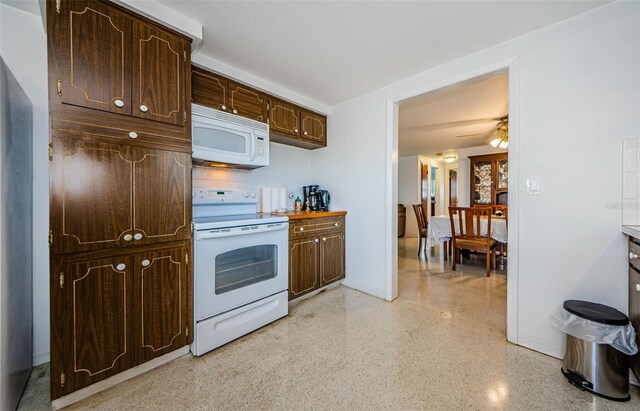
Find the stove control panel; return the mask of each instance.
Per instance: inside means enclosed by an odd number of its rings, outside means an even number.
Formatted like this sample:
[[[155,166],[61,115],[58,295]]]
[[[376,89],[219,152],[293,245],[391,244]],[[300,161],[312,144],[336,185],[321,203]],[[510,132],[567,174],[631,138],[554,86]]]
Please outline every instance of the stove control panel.
[[[192,192],[192,199],[193,205],[227,204],[253,204],[257,203],[257,198],[256,193],[249,190],[239,190],[200,188],[194,188]]]

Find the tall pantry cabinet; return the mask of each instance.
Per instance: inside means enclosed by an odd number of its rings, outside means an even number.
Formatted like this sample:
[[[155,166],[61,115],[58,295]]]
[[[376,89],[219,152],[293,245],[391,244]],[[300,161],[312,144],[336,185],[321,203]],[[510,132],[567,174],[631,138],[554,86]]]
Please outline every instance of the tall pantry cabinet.
[[[191,198],[190,39],[106,1],[96,0],[52,0],[47,3],[50,127],[50,202],[51,398],[58,398],[189,344],[192,338]]]

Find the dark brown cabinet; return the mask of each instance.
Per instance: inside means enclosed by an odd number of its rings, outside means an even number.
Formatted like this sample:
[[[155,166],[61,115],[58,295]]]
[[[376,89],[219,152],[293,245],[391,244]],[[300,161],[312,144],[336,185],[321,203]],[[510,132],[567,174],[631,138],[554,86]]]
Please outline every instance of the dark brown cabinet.
[[[298,138],[300,134],[300,109],[295,105],[273,98],[269,98],[269,121],[270,131]]]
[[[192,95],[191,99],[193,103],[223,111],[253,120],[267,123],[266,106],[266,98],[263,93],[250,87],[246,86],[205,70],[193,66],[192,69]]]
[[[105,1],[60,1],[59,10],[49,15],[55,20],[51,22],[49,33],[58,39],[55,49],[50,50],[50,58],[58,64],[52,74],[59,76],[54,80],[55,92],[62,103],[132,116],[178,125],[185,125],[187,121],[185,99],[190,89],[187,82],[189,62],[186,55],[190,43],[182,37],[138,19]]]
[[[142,22],[134,21],[132,33],[133,42],[132,53],[133,58],[132,73],[132,115],[139,117],[179,125],[187,124],[186,111],[184,105],[186,80],[187,45],[185,40],[157,27]]]
[[[310,218],[293,220],[290,222],[289,263],[289,300],[295,299],[345,277],[345,241],[344,216],[336,217]]]
[[[501,154],[474,156],[468,157],[470,161],[470,205],[504,205],[508,204],[508,153]]]
[[[105,140],[76,138],[54,131],[52,135],[51,194],[51,233],[50,240],[53,253],[63,253],[94,250],[124,246],[190,239],[191,160],[189,155],[185,153],[137,147],[106,142]]]
[[[188,344],[187,336],[190,325],[188,314],[187,285],[188,268],[186,243],[170,248],[146,251],[134,255],[119,253],[109,255],[99,252],[77,257],[72,255],[63,263],[52,284],[52,302],[63,308],[64,317],[51,314],[52,330],[63,338],[52,340],[53,350],[58,356],[51,361],[52,388],[54,397],[64,395]]]
[[[640,271],[631,264],[629,267],[629,318],[635,330],[640,330]],[[636,377],[640,379],[640,354],[636,354],[631,360],[631,367]],[[640,247],[632,242],[629,243],[630,252],[637,254]],[[640,334],[636,332],[636,342],[640,347]]]
[[[191,147],[190,106],[187,99],[191,93],[189,39],[111,2],[94,0],[62,1],[48,0],[47,5],[47,29],[49,65],[50,159],[50,254],[51,396],[54,400],[189,344],[193,315],[193,283],[189,254],[191,250]]]
[[[295,146],[312,149],[326,146],[327,142],[326,132],[327,120],[326,116],[315,113],[275,98],[269,98],[269,120],[271,136],[272,141]]]

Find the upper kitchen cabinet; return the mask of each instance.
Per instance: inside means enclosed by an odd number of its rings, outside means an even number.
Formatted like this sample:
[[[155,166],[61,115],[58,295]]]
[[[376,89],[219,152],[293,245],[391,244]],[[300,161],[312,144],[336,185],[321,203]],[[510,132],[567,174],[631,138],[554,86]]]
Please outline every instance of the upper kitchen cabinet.
[[[52,101],[56,98],[64,104],[131,116],[183,126],[187,120],[186,97],[190,94],[189,70],[190,64],[189,39],[132,16],[109,2],[82,1],[63,1],[48,9],[49,35],[54,36],[54,41],[50,42],[49,57],[52,67],[50,80]]]
[[[187,53],[187,42],[183,39],[166,31],[142,22],[134,21],[132,25],[133,50],[132,85],[132,114],[139,117],[179,125],[186,125],[186,110],[184,106],[186,81]]]
[[[223,111],[227,111],[228,80],[211,72],[192,66],[191,79],[192,83],[191,102],[200,105]]]
[[[294,105],[272,97],[269,100],[269,117],[270,131],[273,132],[282,134],[296,138],[299,138],[300,134],[300,109]]]
[[[229,80],[228,84],[229,108],[232,113],[243,117],[262,122],[266,122],[266,101],[264,94],[256,90],[241,84]]]
[[[326,130],[327,120],[326,116],[312,112],[287,102],[271,97],[269,100],[269,120],[271,136],[271,140],[275,142],[310,149],[325,147],[327,143],[327,137]]]
[[[55,83],[55,91],[63,103],[124,114],[131,114],[131,17],[104,3],[93,1],[65,1],[60,3],[59,14],[54,15],[59,32],[56,57],[58,61],[59,77]]]
[[[322,146],[326,146],[326,132],[327,120],[326,116],[320,115],[303,109],[301,112],[301,133],[300,138]]]
[[[191,82],[192,80],[192,88],[191,101],[196,104],[223,111],[253,120],[265,123],[267,122],[266,107],[266,96],[261,92],[252,88],[197,67],[192,67]]]

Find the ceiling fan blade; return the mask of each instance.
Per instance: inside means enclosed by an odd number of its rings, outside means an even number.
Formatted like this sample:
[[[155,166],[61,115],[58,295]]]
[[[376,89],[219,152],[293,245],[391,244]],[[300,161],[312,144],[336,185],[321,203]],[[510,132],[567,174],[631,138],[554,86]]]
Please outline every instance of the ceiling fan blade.
[[[435,130],[445,128],[451,128],[456,127],[476,125],[483,124],[492,123],[504,117],[504,116],[497,118],[485,118],[466,120],[439,123],[419,126],[409,127],[401,127],[402,130]]]
[[[484,133],[479,133],[475,134],[471,134],[461,135],[456,136],[456,138],[466,138],[478,136],[488,136],[488,134]]]

